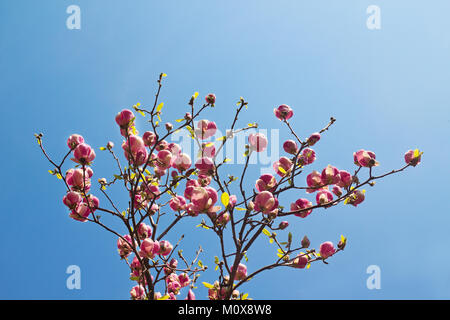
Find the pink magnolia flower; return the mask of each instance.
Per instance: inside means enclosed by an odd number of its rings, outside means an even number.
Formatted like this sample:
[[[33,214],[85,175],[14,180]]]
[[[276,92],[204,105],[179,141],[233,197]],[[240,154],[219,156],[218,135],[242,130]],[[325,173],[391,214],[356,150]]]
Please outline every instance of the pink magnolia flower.
[[[143,286],[139,285],[140,286],[135,286],[131,289],[130,293],[132,301],[133,300],[144,300],[145,298],[145,291]]]
[[[167,256],[171,252],[173,248],[172,244],[168,241],[167,240],[163,240],[159,242],[160,246],[159,253],[160,254],[164,256]]]
[[[175,159],[172,166],[180,172],[182,172],[188,170],[192,164],[191,159],[188,154],[184,153],[180,153]]]
[[[255,209],[256,211],[260,211],[264,214],[277,214],[278,212],[278,199],[274,197],[272,193],[268,191],[264,191],[256,195],[255,200]]]
[[[68,147],[72,150],[74,149],[80,144],[84,143],[84,139],[81,135],[77,134],[73,134],[68,138],[67,143]]]
[[[215,123],[215,122],[207,120],[200,120],[197,124],[197,129],[196,127],[195,132],[196,136],[202,140],[206,139],[212,136],[216,133],[217,127]]]
[[[196,300],[196,298],[194,293],[191,288],[188,292],[187,296],[185,300]]]
[[[299,164],[303,166],[306,165],[312,164],[316,159],[316,154],[314,150],[309,148],[305,148],[299,156],[298,159]]]
[[[298,268],[302,269],[305,268],[309,261],[309,259],[308,255],[307,255],[300,253],[293,261],[292,265],[294,268]]]
[[[287,228],[289,226],[289,222],[287,221],[282,221],[281,223],[280,221],[279,227],[282,231],[283,230]]]
[[[281,157],[278,161],[274,162],[273,167],[276,172],[279,176],[284,177],[285,175],[289,175],[293,165],[292,161],[286,157]]]
[[[321,176],[321,175],[318,171],[314,170],[307,176],[306,181],[309,188],[309,189],[306,190],[307,193],[312,193],[316,191],[320,188],[323,187]]]
[[[332,192],[332,193],[336,195],[337,197],[341,197],[343,193],[341,188],[339,186],[335,185],[334,187],[333,185]]]
[[[158,143],[156,146],[156,150],[158,150],[159,151],[168,149],[169,145],[169,143],[167,141],[163,140],[159,142]]]
[[[344,170],[341,170],[339,171],[340,181],[336,184],[340,187],[346,188],[347,187],[351,185],[353,176],[348,172]]]
[[[148,200],[140,194],[136,194],[134,197],[134,201],[133,203],[135,208],[137,209],[144,210],[148,205]]]
[[[140,263],[138,258],[135,256],[131,264],[130,263],[131,272],[132,270],[131,275],[134,277],[140,277],[142,272],[142,267]]]
[[[256,182],[255,186],[258,192],[267,191],[273,192],[276,190],[277,184],[276,178],[273,175],[269,174],[262,174]]]
[[[319,141],[321,137],[320,133],[317,132],[312,134],[311,135],[307,140],[308,141],[306,141],[309,146],[313,146],[315,144]]]
[[[365,200],[365,190],[361,190],[357,189],[352,192],[346,200],[345,202],[346,204],[350,204],[356,207]]]
[[[218,292],[216,288],[211,288],[209,289],[208,290],[208,299],[211,300],[218,300]]]
[[[363,167],[369,167],[378,166],[379,162],[375,160],[376,158],[375,154],[371,151],[367,151],[362,149],[354,153],[354,161],[356,165]]]
[[[206,175],[201,173],[201,174],[198,175],[198,179],[197,180],[202,187],[208,186],[211,182],[212,180],[212,176],[210,175]]]
[[[99,209],[99,199],[95,196],[91,194],[90,194],[85,198],[83,198],[83,202],[87,204],[89,206],[93,213],[98,207]]]
[[[63,203],[72,210],[76,208],[78,204],[82,201],[82,197],[78,192],[70,191],[63,197]]]
[[[215,156],[216,150],[215,146],[213,142],[209,142],[209,143],[204,142],[201,146],[201,156],[204,157],[212,158]]]
[[[155,240],[153,244],[153,254],[154,256],[160,254],[160,242],[156,240]]]
[[[421,152],[417,149],[415,150],[410,150],[405,153],[404,157],[406,164],[409,164],[415,167],[416,165],[420,164],[422,152]]]
[[[221,207],[214,207],[214,204],[218,201],[218,196],[216,190],[210,187],[196,187],[192,190],[191,197],[191,201],[194,205],[192,209],[195,213],[208,212],[215,212]]]
[[[150,131],[148,131],[143,134],[143,139],[144,143],[147,147],[151,147],[152,146],[156,143],[157,139],[157,137],[155,133]]]
[[[146,195],[148,199],[154,199],[154,198],[158,199],[160,195],[160,190],[158,186],[150,183],[151,182],[147,182],[147,185],[143,184],[142,183],[142,188],[143,188]]]
[[[283,147],[284,151],[288,153],[293,155],[297,154],[298,150],[298,147],[296,142],[292,140],[287,140],[283,143]]]
[[[223,226],[227,224],[230,220],[230,214],[227,212],[223,213],[221,213],[217,218],[216,223],[217,225],[221,225]]]
[[[148,158],[148,153],[145,147],[144,142],[142,138],[136,135],[131,135],[122,143],[122,148],[124,151],[125,158],[136,165],[139,166],[147,162]]]
[[[333,255],[336,251],[335,247],[334,249],[334,244],[330,241],[328,241],[321,244],[320,247],[319,251],[322,258],[325,259]]]
[[[274,113],[277,118],[281,121],[290,119],[293,115],[293,110],[287,105],[283,104],[276,108],[274,109]]]
[[[195,166],[200,172],[200,174],[212,175],[212,174],[214,171],[214,164],[212,160],[210,158],[206,157],[202,157],[196,161]]]
[[[87,204],[82,202],[83,203],[79,203],[75,209],[71,211],[69,215],[72,219],[83,222],[86,222],[88,217],[91,213],[91,212]]]
[[[169,293],[169,296],[171,292],[172,293],[175,295],[179,294],[179,292],[182,286],[181,285],[178,281],[172,281],[167,284],[167,289]],[[174,300],[176,299],[175,296],[173,296]],[[172,300],[171,298],[170,300]]]
[[[333,199],[333,195],[329,190],[325,189],[320,189],[316,195],[316,201],[318,205],[323,205],[328,203],[332,201]]]
[[[189,200],[191,200],[191,196],[194,189],[194,188],[199,187],[200,187],[200,183],[196,180],[188,180],[186,183],[186,187],[184,193],[184,197]]]
[[[74,161],[83,165],[88,164],[94,160],[96,155],[94,150],[88,145],[84,143],[80,143],[74,150]]]
[[[140,251],[139,253],[141,257],[145,257],[148,258],[153,259],[154,255],[154,246],[155,244],[153,240],[149,238],[146,238],[141,242]]]
[[[115,120],[118,125],[123,129],[128,127],[131,124],[135,117],[133,113],[133,112],[128,109],[124,109],[116,115]]]
[[[298,212],[293,214],[296,216],[304,218],[308,216],[312,211],[312,209],[310,210],[304,210],[305,209],[312,207],[312,203],[309,200],[301,198],[301,199],[296,200],[293,204],[292,202],[290,206],[291,211],[294,211],[303,210],[305,211]]]
[[[181,285],[181,287],[185,287],[189,285],[191,281],[187,273],[183,273],[179,275],[178,276],[178,280]]]
[[[186,200],[183,196],[177,195],[179,196],[171,197],[173,198],[169,201],[169,205],[171,209],[175,211],[179,211],[184,210],[186,204]]]
[[[244,280],[247,276],[247,268],[244,264],[240,263],[237,267],[235,276],[235,280]],[[233,269],[232,266],[230,269],[232,273]]]
[[[167,150],[169,150],[172,154],[174,157],[174,158],[180,155],[181,153],[181,146],[179,144],[175,143],[172,143],[168,144]]]
[[[126,234],[128,235],[124,235],[123,238],[118,238],[117,244],[119,255],[123,258],[129,256],[132,252],[133,251],[132,246],[132,240],[130,236],[131,235]]]
[[[175,296],[174,292],[169,292],[169,299],[167,300],[177,300],[176,295]]]
[[[143,240],[147,238],[151,237],[152,233],[152,227],[144,223],[142,223],[138,225],[138,230],[137,228],[139,239]]]
[[[229,198],[229,202],[228,207],[233,208],[234,208],[237,202],[237,198],[236,195],[230,195]]]
[[[249,144],[250,150],[257,151],[255,152],[260,152],[264,151],[267,147],[268,145],[268,141],[264,134],[260,133],[255,133],[257,134],[250,134],[248,137]]]
[[[81,168],[76,168],[78,169],[71,169],[66,172],[66,181],[68,185],[72,186],[72,189],[78,190],[82,190],[89,191],[91,184],[91,182],[89,178],[89,173],[86,169],[84,172]]]
[[[165,169],[169,168],[172,164],[173,158],[173,154],[168,150],[162,150],[158,152],[156,160],[156,166],[161,169]]]
[[[207,96],[206,94],[205,100],[207,104],[209,104],[214,105],[216,100],[216,98],[215,94],[211,93],[210,92]]]
[[[323,185],[335,184],[339,183],[340,180],[339,171],[336,167],[329,165],[324,169],[323,170],[321,176],[321,180]]]

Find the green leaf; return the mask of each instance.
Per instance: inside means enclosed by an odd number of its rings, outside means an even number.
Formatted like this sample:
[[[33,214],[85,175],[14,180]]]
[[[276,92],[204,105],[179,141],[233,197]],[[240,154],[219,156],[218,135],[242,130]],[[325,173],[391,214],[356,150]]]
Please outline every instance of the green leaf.
[[[213,289],[214,287],[215,286],[211,284],[206,282],[202,282],[202,283],[205,287],[209,289]]]
[[[221,201],[224,206],[227,207],[229,203],[229,197],[228,193],[224,192],[221,196]]]
[[[98,148],[102,151],[107,150],[105,149],[107,148],[103,147]]]
[[[171,297],[169,295],[165,295],[161,297],[156,300],[167,300]]]
[[[161,111],[164,105],[164,103],[162,102],[157,106],[156,111],[159,112]]]
[[[270,237],[271,235],[271,234],[268,230],[264,228],[262,231],[266,236]]]

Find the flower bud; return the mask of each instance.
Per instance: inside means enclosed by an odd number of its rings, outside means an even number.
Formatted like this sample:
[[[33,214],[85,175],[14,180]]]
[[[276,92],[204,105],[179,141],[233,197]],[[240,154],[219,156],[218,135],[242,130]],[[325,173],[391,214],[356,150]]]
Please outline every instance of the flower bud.
[[[167,123],[166,122],[165,127],[167,131],[171,131],[173,128],[173,124],[169,123]]]
[[[283,147],[284,151],[288,153],[293,155],[297,154],[298,150],[298,147],[295,141],[291,140],[287,140],[283,143]]]
[[[406,164],[409,164],[415,167],[416,165],[420,164],[421,160],[421,156],[423,152],[421,152],[417,149],[413,150],[410,150],[405,153],[404,157]]]
[[[331,256],[335,253],[336,249],[334,248],[334,244],[330,241],[326,242],[325,242],[320,245],[320,249],[319,251],[322,258],[325,259]]]
[[[302,248],[309,248],[310,244],[310,241],[306,235],[305,235],[302,240],[301,242]]]
[[[298,268],[302,269],[305,268],[309,261],[309,259],[308,255],[304,254],[299,254],[294,260],[292,264],[292,265],[294,268]]]
[[[159,254],[163,255],[164,256],[168,255],[172,251],[173,247],[171,243],[169,241],[163,240],[159,242],[160,246]]]
[[[143,286],[139,285],[132,288],[130,292],[131,298],[133,300],[143,300],[145,297],[145,291]]]
[[[237,268],[235,276],[235,280],[244,280],[247,276],[247,268],[244,264],[240,263]],[[231,270],[232,272],[232,268],[231,266]]]
[[[283,230],[287,228],[289,226],[289,222],[287,221],[282,221],[281,223],[280,221],[279,227],[282,231]]]
[[[213,105],[215,104],[216,98],[215,94],[209,93],[211,94],[208,94],[205,98],[206,103]]]
[[[321,137],[320,133],[317,132],[312,134],[311,135],[307,140],[308,141],[306,141],[309,146],[313,146],[315,144],[319,141]]]
[[[84,139],[81,135],[75,134],[73,134],[68,138],[67,143],[68,147],[72,150],[74,149],[80,144],[84,143]]]
[[[74,161],[83,165],[88,164],[94,160],[96,155],[94,150],[88,145],[84,143],[80,143],[74,150]]]
[[[293,111],[288,105],[282,104],[284,105],[281,105],[277,108],[274,109],[274,113],[277,118],[281,121],[290,119],[293,115]]]
[[[140,223],[138,227],[138,233],[139,239],[143,240],[149,237],[151,237],[152,233],[152,231],[151,226],[148,225],[144,223]]]

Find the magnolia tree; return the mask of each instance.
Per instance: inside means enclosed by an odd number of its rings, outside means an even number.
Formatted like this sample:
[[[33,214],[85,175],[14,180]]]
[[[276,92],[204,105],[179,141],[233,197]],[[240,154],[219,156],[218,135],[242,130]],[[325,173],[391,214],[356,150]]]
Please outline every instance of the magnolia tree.
[[[167,239],[172,229],[183,219],[191,219],[193,224],[209,230],[216,235],[220,250],[214,260],[217,277],[213,283],[202,282],[208,289],[208,299],[248,299],[248,294],[240,293],[241,287],[261,272],[280,267],[300,269],[309,268],[311,263],[319,261],[327,263],[328,259],[346,248],[346,238],[341,236],[336,246],[332,241],[325,241],[317,248],[311,248],[307,235],[296,246],[291,232],[280,237],[290,224],[282,219],[291,215],[305,219],[315,210],[344,204],[356,207],[365,200],[365,185],[373,186],[376,180],[420,164],[422,152],[410,149],[404,156],[405,166],[376,176],[373,168],[379,165],[374,152],[361,149],[353,153],[355,169],[353,173],[329,165],[319,171],[309,169],[316,159],[316,153],[312,148],[335,122],[333,117],[321,130],[302,140],[288,120],[295,114],[287,104],[274,109],[274,116],[289,129],[293,137],[282,144],[286,154],[273,163],[274,174],[263,174],[256,181],[245,181],[251,155],[266,150],[269,140],[261,133],[250,133],[244,151],[245,163],[237,176],[229,174],[224,180],[224,165],[229,159],[219,159],[218,155],[227,141],[233,139],[237,133],[257,127],[254,123],[238,129],[238,117],[248,104],[242,97],[237,104],[233,120],[225,135],[211,142],[217,130],[215,122],[200,118],[201,112],[215,106],[215,94],[208,94],[203,105],[196,107],[197,92],[190,99],[188,112],[174,125],[168,122],[161,128],[161,118],[163,103],[159,102],[162,81],[166,75],[161,73],[157,82],[158,87],[153,106],[146,109],[139,104],[132,107],[136,113],[149,118],[149,130],[140,135],[135,126],[135,114],[126,108],[117,114],[115,121],[123,138],[121,147],[126,163],[120,160],[112,141],[99,149],[110,153],[117,166],[110,179],[98,178],[99,189],[94,192],[92,186],[94,174],[93,165],[96,153],[81,135],[73,134],[67,140],[68,151],[60,161],[53,160],[44,149],[42,134],[36,134],[37,141],[44,155],[54,168],[50,172],[61,180],[67,190],[61,201],[68,207],[70,218],[79,222],[91,222],[112,233],[117,239],[118,255],[130,269],[130,279],[137,284],[130,290],[131,300],[177,299],[184,287],[183,299],[194,300],[197,279],[207,268],[199,258],[203,250],[200,246],[192,258],[185,257],[181,248],[183,235],[172,244]],[[260,236],[267,236],[278,248],[277,258],[269,264],[250,270],[246,268],[247,254]],[[200,150],[195,160],[176,143],[168,143],[169,138],[184,128]],[[108,193],[108,189],[116,185],[123,187],[129,200],[126,208],[120,208]],[[124,226],[117,231],[100,219],[98,212],[110,215]],[[296,190],[306,196],[296,199],[283,199],[284,206],[279,204],[287,190]],[[75,166],[63,173],[63,167],[70,156]],[[315,197],[313,202],[309,200],[307,194]],[[100,204],[99,195],[104,199]]]

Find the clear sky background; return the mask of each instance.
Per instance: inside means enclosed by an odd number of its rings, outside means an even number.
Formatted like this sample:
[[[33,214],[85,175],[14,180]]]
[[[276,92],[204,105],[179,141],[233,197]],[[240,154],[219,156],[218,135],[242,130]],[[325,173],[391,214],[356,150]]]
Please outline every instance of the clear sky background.
[[[0,82],[2,173],[0,228],[0,299],[128,299],[131,286],[128,267],[118,258],[115,237],[93,225],[72,220],[61,200],[65,190],[62,184],[47,172],[51,167],[40,152],[32,133],[43,132],[47,151],[57,159],[67,151],[66,140],[71,133],[80,133],[98,151],[94,166],[95,178],[110,177],[113,164],[109,156],[97,149],[111,139],[120,148],[121,138],[113,119],[117,112],[138,102],[144,105],[152,103],[159,72],[167,73],[161,98],[165,103],[164,120],[174,121],[185,113],[189,97],[197,90],[201,97],[210,92],[217,94],[216,109],[206,111],[205,117],[215,120],[223,131],[230,126],[236,102],[242,95],[249,103],[249,108],[240,119],[241,126],[256,120],[263,129],[280,129],[280,139],[288,138],[288,132],[273,115],[273,108],[284,102],[294,108],[293,126],[302,137],[322,128],[333,115],[338,121],[315,148],[318,161],[306,171],[320,170],[330,163],[341,169],[354,170],[352,153],[361,148],[373,150],[381,164],[374,173],[380,173],[403,166],[403,152],[417,147],[425,152],[420,166],[380,181],[366,192],[366,201],[357,208],[345,206],[315,212],[305,219],[292,218],[290,229],[298,242],[306,233],[315,247],[328,240],[336,242],[343,233],[350,241],[344,252],[330,259],[330,264],[315,263],[309,270],[281,269],[263,273],[242,289],[256,299],[450,299],[449,214],[448,192],[444,185],[449,179],[449,155],[450,2],[444,0],[426,1],[397,0],[309,1],[122,1],[52,0],[43,1],[5,0],[0,2]],[[185,221],[167,237],[173,244],[185,233],[185,255],[191,255],[199,243],[205,248],[204,262],[211,270],[199,280],[214,282],[213,257],[217,252],[217,244],[206,230],[192,227],[200,222],[199,218]],[[248,271],[255,270],[275,257],[275,248],[263,236],[249,255]],[[381,9],[381,30],[369,30],[366,26],[366,7],[377,4]],[[81,30],[68,30],[66,9],[71,3],[81,7]],[[81,290],[68,290],[66,268],[70,265],[81,266]],[[377,264],[381,270],[381,290],[368,290],[366,268]],[[252,187],[260,172],[258,165],[251,165],[248,174],[248,189]],[[279,199],[284,206],[305,194],[298,193]],[[126,196],[117,190],[112,195],[122,204]],[[197,298],[206,299],[206,288],[198,288]],[[226,170],[236,174],[240,167],[231,164]],[[138,120],[138,130],[145,132],[145,120]]]

